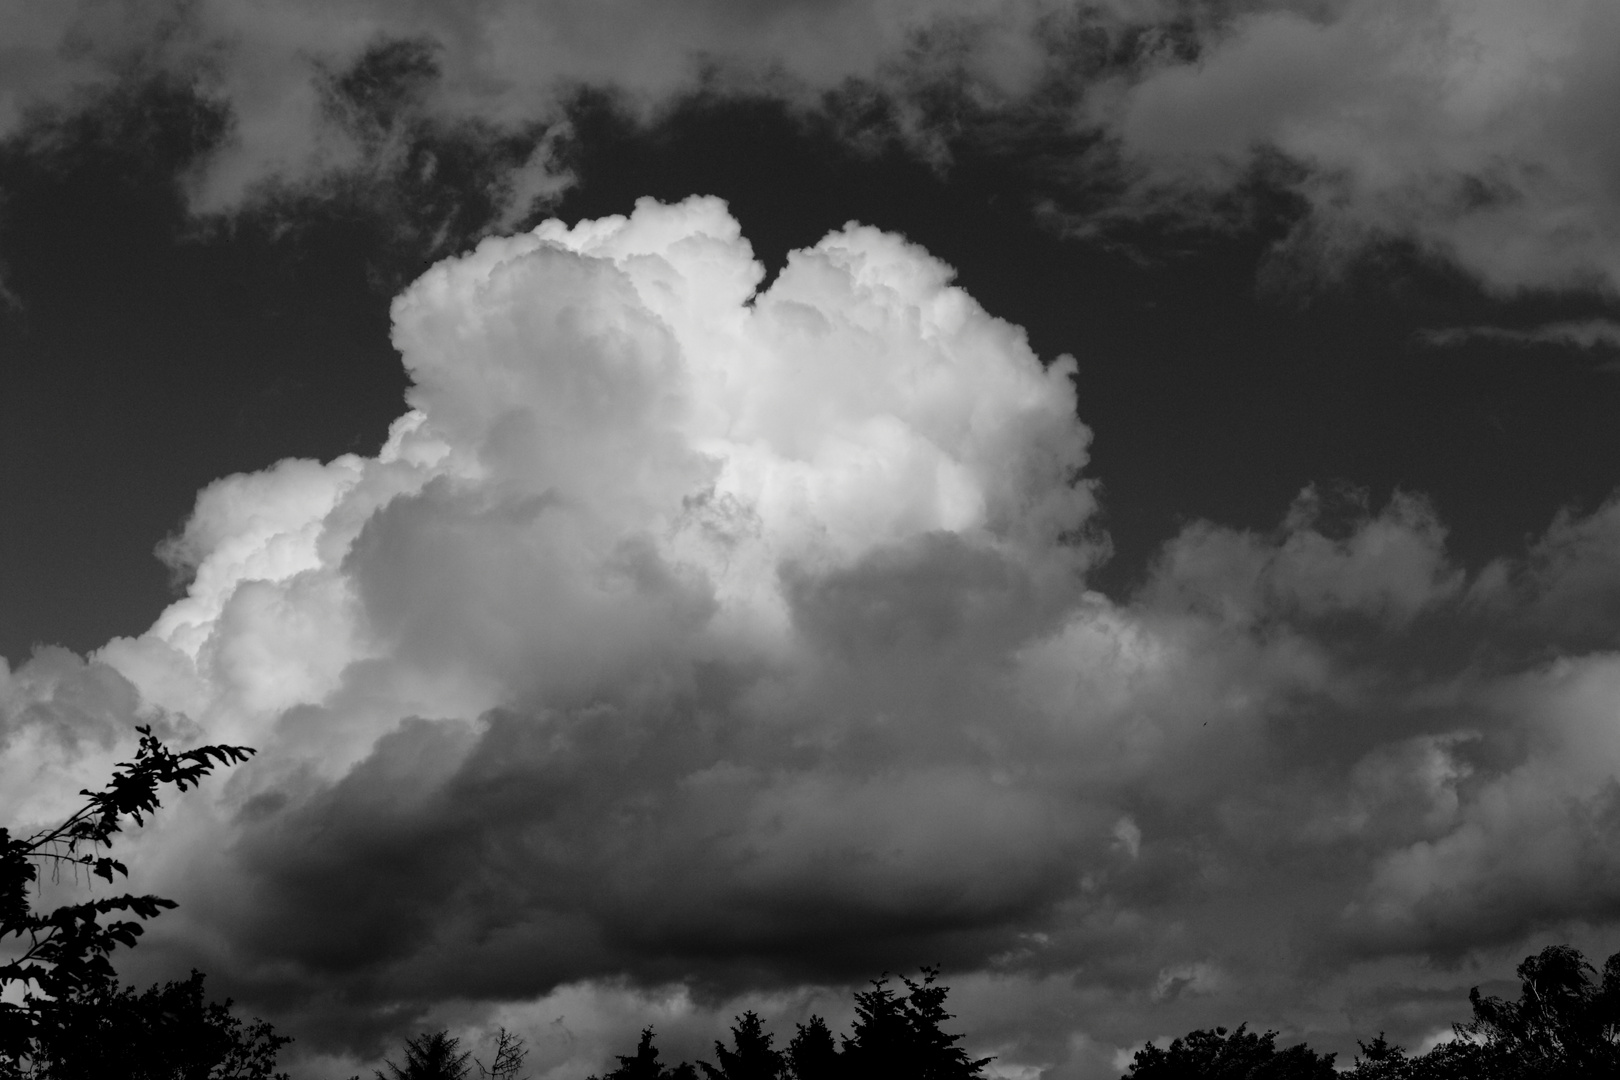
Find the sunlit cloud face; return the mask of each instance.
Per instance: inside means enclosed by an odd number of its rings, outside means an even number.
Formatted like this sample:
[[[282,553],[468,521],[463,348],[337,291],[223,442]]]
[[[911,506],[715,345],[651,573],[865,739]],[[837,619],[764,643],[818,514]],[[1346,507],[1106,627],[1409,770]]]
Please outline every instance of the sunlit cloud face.
[[[377,456],[287,462],[213,482],[163,554],[191,583],[149,631],[79,658],[58,649],[5,672],[0,705],[10,820],[44,820],[115,761],[135,722],[158,722],[172,739],[252,744],[258,756],[133,839],[141,887],[179,898],[132,963],[193,963],[307,1035],[307,1051],[366,1058],[383,1038],[430,1016],[481,1031],[501,1009],[545,1041],[555,1002],[579,1009],[574,1036],[545,1042],[558,1067],[596,1067],[640,1025],[625,1001],[642,1000],[691,1038],[743,1000],[785,1023],[820,1005],[816,989],[940,961],[964,980],[974,1037],[1027,1064],[1103,1076],[1119,1049],[1194,1025],[1301,1009],[1328,1024],[1358,965],[1510,947],[1541,927],[1609,918],[1620,872],[1612,846],[1616,664],[1611,620],[1613,507],[1561,518],[1528,555],[1467,576],[1447,559],[1443,522],[1421,496],[1303,492],[1270,533],[1188,524],[1128,602],[1086,591],[1085,575],[1104,555],[1070,357],[1041,362],[1019,329],[986,313],[930,254],[896,236],[853,224],[794,254],[771,285],[721,202],[696,198],[568,227],[554,220],[436,265],[394,301],[394,339],[413,384],[406,412]],[[1009,1030],[1008,1002],[1060,1002],[1036,1032]]]
[[[1042,366],[1018,329],[985,314],[936,260],[898,238],[854,225],[795,255],[769,289],[722,203],[699,199],[566,229],[554,222],[439,265],[395,301],[395,339],[414,381],[410,411],[378,457],[285,463],[213,484],[165,555],[192,575],[190,590],[142,638],[112,642],[100,658],[140,690],[123,711],[187,715],[214,737],[261,748],[230,787],[202,861],[176,857],[175,874],[227,883],[187,902],[199,939],[221,942],[210,967],[309,992],[426,1004],[443,994],[538,993],[568,980],[626,974],[643,981],[698,975],[736,987],[768,970],[844,979],[927,952],[976,957],[1065,890],[1075,857],[1113,824],[1059,807],[1002,742],[1035,723],[1008,680],[1022,648],[1059,628],[1098,549],[1083,534],[1092,506],[1068,357]]]

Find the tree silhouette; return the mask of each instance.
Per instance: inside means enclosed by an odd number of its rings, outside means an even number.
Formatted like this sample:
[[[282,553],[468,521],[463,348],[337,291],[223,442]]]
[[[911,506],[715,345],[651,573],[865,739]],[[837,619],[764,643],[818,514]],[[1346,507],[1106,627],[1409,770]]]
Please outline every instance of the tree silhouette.
[[[1575,1078],[1620,1076],[1620,952],[1609,958],[1600,977],[1579,951],[1568,945],[1554,945],[1523,961],[1517,969],[1522,991],[1518,1003],[1480,995],[1477,986],[1469,994],[1475,1019],[1456,1028],[1458,1036],[1481,1043],[1484,1058],[1511,1062],[1531,1075]]]
[[[605,1075],[600,1080],[698,1080],[696,1070],[689,1064],[684,1062],[674,1068],[666,1067],[660,1062],[658,1052],[654,1044],[654,1032],[650,1026],[642,1030],[635,1054],[627,1056],[615,1055],[621,1066]],[[588,1080],[599,1080],[593,1076]]]
[[[808,1024],[800,1024],[784,1052],[773,1049],[774,1036],[765,1030],[761,1018],[751,1010],[740,1015],[731,1029],[733,1047],[714,1043],[719,1065],[699,1062],[706,1080],[982,1080],[982,1069],[992,1058],[973,1059],[957,1044],[962,1036],[945,1033],[942,1026],[953,1017],[944,1007],[949,988],[938,983],[938,970],[924,967],[920,982],[901,977],[907,993],[902,996],[889,986],[888,975],[872,982],[872,989],[854,994],[857,1018],[840,1051],[824,1019],[813,1015]],[[619,1068],[588,1080],[697,1080],[697,1072],[689,1063],[670,1068],[660,1062],[651,1027],[643,1029],[635,1054],[618,1056]]]
[[[797,1025],[797,1032],[786,1050],[793,1080],[833,1080],[842,1075],[838,1053],[832,1033],[821,1016],[812,1015],[808,1025]]]
[[[375,1072],[376,1080],[465,1080],[471,1070],[467,1063],[472,1056],[470,1052],[459,1052],[460,1040],[443,1031],[433,1033],[424,1033],[407,1041],[404,1067],[397,1065],[391,1060],[385,1061],[386,1075],[380,1070]]]
[[[1610,957],[1600,975],[1573,946],[1561,945],[1547,947],[1518,966],[1521,992],[1517,1002],[1481,996],[1477,987],[1468,994],[1474,1018],[1453,1028],[1456,1037],[1415,1058],[1380,1034],[1369,1042],[1358,1042],[1360,1052],[1352,1069],[1343,1074],[1356,1080],[1595,1080],[1620,1077],[1620,952]],[[1333,1077],[1333,1054],[1319,1055],[1302,1045],[1277,1051],[1273,1031],[1257,1036],[1242,1026],[1228,1034],[1225,1028],[1193,1032],[1163,1049],[1148,1045],[1138,1052],[1125,1080],[1179,1080],[1196,1077],[1217,1080],[1315,1080]]]
[[[1195,1031],[1173,1041],[1167,1049],[1149,1043],[1137,1052],[1125,1080],[1333,1080],[1337,1075],[1333,1065],[1335,1054],[1318,1055],[1302,1044],[1279,1051],[1275,1046],[1276,1031],[1260,1035],[1247,1031],[1245,1024],[1230,1032],[1224,1027]]]
[[[699,1066],[708,1080],[781,1080],[787,1068],[787,1061],[783,1053],[772,1048],[773,1036],[764,1030],[760,1017],[752,1011],[746,1011],[731,1029],[735,1049],[729,1050],[719,1041],[715,1041],[715,1051],[719,1062],[718,1066],[700,1061]]]
[[[904,1006],[905,1015],[910,1028],[918,1076],[929,1078],[977,1077],[992,1058],[970,1059],[965,1049],[955,1045],[962,1035],[949,1035],[943,1032],[942,1025],[954,1017],[944,1009],[944,1002],[949,993],[948,988],[937,982],[938,969],[923,968],[921,984],[902,976],[909,993]]]
[[[135,760],[119,763],[106,787],[98,792],[82,790],[87,802],[59,825],[20,838],[0,827],[0,944],[14,937],[27,941],[20,954],[0,966],[0,990],[11,998],[0,1002],[0,1064],[15,1073],[26,1067],[36,1073],[47,1067],[49,1053],[65,1053],[74,1043],[68,1032],[86,1030],[87,1018],[103,1007],[124,1016],[133,1007],[118,984],[108,955],[119,945],[133,946],[144,930],[141,922],[176,904],[154,895],[120,895],[60,906],[47,913],[34,911],[29,894],[45,865],[57,876],[66,868],[111,882],[129,873],[123,863],[104,854],[128,817],[138,825],[161,806],[159,788],[171,784],[183,793],[218,766],[244,762],[254,751],[246,746],[210,745],[175,753],[142,725]],[[101,921],[115,912],[135,918]],[[107,1031],[129,1029],[112,1024]]]
[[[1352,1074],[1360,1080],[1398,1080],[1409,1075],[1412,1059],[1408,1058],[1401,1046],[1389,1042],[1381,1031],[1371,1042],[1357,1041],[1359,1052]]]
[[[910,1031],[903,1010],[903,1003],[889,986],[886,973],[882,978],[872,981],[872,990],[855,993],[856,1021],[851,1035],[843,1037],[840,1057],[847,1075],[879,1077],[897,1076],[907,1058]]]
[[[501,1027],[498,1032],[496,1050],[492,1064],[486,1067],[480,1059],[474,1058],[482,1078],[489,1080],[524,1080],[518,1076],[527,1055],[523,1039]]]
[[[13,1073],[59,1080],[102,1080],[115,1076],[129,1080],[286,1080],[286,1074],[273,1072],[278,1052],[290,1039],[275,1034],[270,1024],[257,1021],[247,1025],[231,1014],[231,1000],[221,1003],[205,1001],[202,974],[194,970],[186,981],[155,985],[143,993],[109,982],[93,988],[82,988],[67,999],[40,1004],[44,1018],[30,1071]]]
[[[992,1059],[972,1059],[956,1043],[962,1036],[945,1034],[940,1026],[952,1017],[943,1007],[949,989],[937,983],[938,969],[923,967],[921,983],[902,977],[909,994],[901,997],[887,986],[887,976],[872,982],[873,989],[855,994],[857,1019],[850,1036],[843,1039],[840,1061],[844,1076],[890,1080],[901,1077],[915,1077],[921,1080],[950,1080],[982,1077],[982,1068]]]

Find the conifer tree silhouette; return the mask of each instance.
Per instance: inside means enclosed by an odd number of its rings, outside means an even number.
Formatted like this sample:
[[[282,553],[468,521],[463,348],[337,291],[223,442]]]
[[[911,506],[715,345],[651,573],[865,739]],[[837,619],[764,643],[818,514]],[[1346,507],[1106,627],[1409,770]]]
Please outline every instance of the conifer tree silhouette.
[[[466,1080],[471,1071],[467,1063],[472,1056],[470,1052],[459,1052],[460,1040],[445,1032],[425,1033],[407,1041],[404,1067],[385,1060],[386,1075],[380,1070],[375,1073],[377,1080]]]
[[[600,1078],[593,1076],[588,1080],[697,1080],[696,1070],[687,1062],[671,1068],[662,1064],[654,1042],[654,1032],[650,1026],[642,1030],[636,1051],[633,1055],[615,1055],[621,1065]]]
[[[699,1066],[708,1080],[781,1080],[788,1065],[783,1053],[772,1048],[773,1036],[764,1030],[760,1017],[751,1010],[739,1017],[731,1030],[735,1049],[727,1049],[719,1040],[714,1043],[719,1066],[700,1061]]]
[[[972,1080],[983,1076],[982,1069],[992,1058],[972,1059],[957,1043],[962,1036],[946,1034],[940,1026],[952,1016],[943,1007],[949,988],[937,983],[938,969],[923,967],[921,983],[901,977],[909,995],[901,997],[888,987],[888,976],[873,981],[873,989],[855,994],[857,1019],[851,1035],[844,1038],[840,1060],[844,1075],[862,1080],[911,1080]]]
[[[838,1051],[832,1034],[822,1017],[813,1015],[808,1025],[797,1025],[797,1032],[789,1044],[787,1054],[793,1080],[835,1080],[842,1075]]]

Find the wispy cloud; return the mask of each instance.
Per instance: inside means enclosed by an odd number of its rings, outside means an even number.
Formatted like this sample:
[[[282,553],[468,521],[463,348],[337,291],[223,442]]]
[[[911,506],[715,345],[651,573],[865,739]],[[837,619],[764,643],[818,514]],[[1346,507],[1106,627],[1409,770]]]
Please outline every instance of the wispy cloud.
[[[1261,211],[1260,191],[1285,196],[1294,228],[1277,253],[1288,266],[1319,274],[1393,240],[1460,267],[1494,290],[1565,289],[1613,291],[1620,269],[1620,223],[1612,202],[1620,151],[1609,117],[1620,16],[1604,0],[1578,0],[1533,10],[1508,1],[1425,0],[1396,7],[1368,0],[1230,5],[1131,1],[1078,5],[1046,0],[985,0],[738,3],[724,0],[455,4],[148,2],[19,5],[0,15],[6,62],[0,75],[0,135],[91,100],[122,80],[162,74],[229,116],[229,134],[183,177],[195,210],[217,215],[266,198],[368,185],[373,197],[419,200],[436,190],[434,175],[476,172],[483,231],[521,220],[568,186],[569,103],[583,87],[605,92],[644,121],[691,93],[772,95],[809,111],[875,101],[886,133],[944,165],[963,141],[1027,162],[1044,177],[1037,208],[1053,221],[1093,236],[1134,220],[1240,224]]]
[[[1324,4],[1264,3],[1224,17],[1216,6],[1200,7],[1140,62],[1100,83],[1086,98],[1085,112],[1119,136],[1126,158],[1143,168],[1141,182],[1157,203],[1199,206],[1192,196],[1242,184],[1259,152],[1277,152],[1304,170],[1289,186],[1310,205],[1309,221],[1288,242],[1318,257],[1340,258],[1378,240],[1405,240],[1460,266],[1494,290],[1593,288],[1612,292],[1620,275],[1620,224],[1611,195],[1620,156],[1604,103],[1613,99],[1616,75],[1608,60],[1620,31],[1620,14],[1603,2],[1575,2],[1534,10],[1508,2],[1433,0],[1396,7],[1360,0]]]
[[[1547,323],[1527,329],[1518,329],[1486,325],[1449,327],[1421,332],[1420,339],[1426,344],[1442,348],[1459,346],[1476,341],[1526,346],[1547,345],[1606,351],[1620,349],[1620,323],[1605,318]]]

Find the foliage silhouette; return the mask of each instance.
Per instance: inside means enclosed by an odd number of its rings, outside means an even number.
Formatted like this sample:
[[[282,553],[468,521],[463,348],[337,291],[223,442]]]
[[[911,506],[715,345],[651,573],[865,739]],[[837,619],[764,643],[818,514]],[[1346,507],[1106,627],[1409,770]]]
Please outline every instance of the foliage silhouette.
[[[1276,1032],[1269,1031],[1262,1035],[1247,1031],[1245,1024],[1230,1032],[1224,1027],[1195,1031],[1163,1048],[1148,1044],[1136,1053],[1126,1076],[1129,1080],[1291,1080],[1333,1080],[1337,1075],[1333,1065],[1335,1054],[1318,1055],[1303,1044],[1279,1050],[1275,1047]]]
[[[1587,976],[1598,974],[1578,950],[1566,945],[1550,946],[1521,963],[1516,972],[1522,984],[1518,1003],[1480,996],[1477,986],[1469,993],[1475,1019],[1457,1028],[1458,1035],[1478,1041],[1487,1055],[1507,1057],[1544,1076],[1605,1077],[1620,1075],[1620,952],[1610,957],[1596,981]]]
[[[481,1077],[485,1080],[527,1080],[519,1075],[527,1054],[523,1039],[501,1027],[498,1032],[496,1050],[491,1066],[486,1067],[480,1059],[474,1058]]]
[[[808,1025],[797,1025],[797,1030],[786,1051],[790,1070],[793,1080],[834,1080],[841,1075],[838,1052],[832,1033],[821,1016],[812,1015]]]
[[[130,990],[119,990],[109,955],[118,945],[133,946],[144,930],[141,922],[176,904],[157,895],[116,895],[36,912],[30,900],[31,887],[40,884],[40,868],[48,865],[56,876],[66,867],[110,882],[129,873],[123,862],[104,854],[128,817],[138,826],[161,806],[160,788],[171,784],[182,793],[220,766],[243,762],[255,751],[242,746],[210,745],[180,752],[172,751],[144,725],[134,761],[120,762],[104,790],[81,790],[87,802],[59,825],[20,838],[0,827],[0,943],[15,938],[27,941],[20,954],[0,966],[0,991],[10,991],[12,1000],[0,1002],[0,1068],[14,1075],[64,1075],[68,1065],[50,1060],[74,1045],[66,1031],[99,1032],[97,1044],[112,1054],[114,1032],[134,1037],[125,1019],[145,1006],[184,1004],[195,1016],[213,1016],[211,1031],[231,1030],[245,1040],[240,1053],[251,1055],[268,1044],[272,1064],[275,1049],[285,1042],[263,1026],[243,1030],[225,1023],[229,1018],[205,1009],[189,989],[155,990],[138,998]],[[134,916],[102,922],[116,912]],[[106,1024],[91,1023],[104,1009]],[[202,978],[194,975],[197,996]]]
[[[719,1066],[701,1060],[698,1064],[707,1080],[780,1080],[786,1075],[787,1059],[783,1053],[772,1048],[773,1036],[764,1030],[760,1017],[752,1011],[746,1011],[731,1029],[735,1049],[727,1049],[719,1040],[714,1043]]]
[[[472,1057],[471,1052],[459,1052],[460,1040],[443,1031],[433,1033],[422,1033],[417,1038],[407,1040],[404,1067],[397,1065],[391,1060],[384,1061],[387,1074],[380,1070],[375,1072],[376,1080],[466,1080],[471,1071],[467,1063]]]
[[[232,1002],[207,1002],[204,996],[204,975],[194,970],[186,981],[150,987],[144,994],[109,981],[94,987],[81,987],[70,998],[40,1003],[41,1021],[29,1069],[14,1068],[9,1075],[47,1080],[103,1080],[110,1077],[151,1080],[285,1080],[286,1074],[273,1072],[279,1048],[291,1041],[260,1020],[247,1025],[231,1013]]]
[[[955,1045],[962,1035],[947,1035],[940,1026],[952,1017],[943,1007],[949,988],[937,983],[938,969],[923,967],[921,983],[901,977],[909,993],[901,997],[888,987],[887,976],[873,982],[871,990],[855,993],[857,1018],[851,1035],[843,1039],[840,1063],[845,1076],[860,1078],[916,1077],[931,1080],[980,1077],[990,1058],[971,1060],[964,1049]]]
[[[1473,1019],[1452,1026],[1455,1037],[1416,1057],[1387,1040],[1382,1032],[1369,1042],[1358,1042],[1360,1052],[1352,1069],[1342,1075],[1358,1080],[1592,1080],[1620,1077],[1620,952],[1609,958],[1600,975],[1573,946],[1559,945],[1547,947],[1518,966],[1521,992],[1517,1002],[1481,996],[1477,987],[1469,993]],[[1334,1077],[1333,1055],[1318,1055],[1303,1045],[1277,1051],[1272,1031],[1260,1037],[1240,1026],[1234,1033],[1196,1031],[1162,1049],[1149,1045],[1138,1051],[1125,1080],[1180,1080],[1186,1078],[1273,1080]]]
[[[705,1080],[956,1080],[982,1078],[982,1069],[991,1059],[972,1059],[957,1043],[962,1036],[944,1033],[942,1025],[953,1017],[943,1007],[949,989],[938,982],[938,970],[924,967],[920,982],[901,977],[907,993],[902,996],[888,985],[888,976],[873,981],[871,990],[855,993],[857,1018],[850,1035],[843,1038],[841,1051],[822,1017],[812,1016],[808,1024],[800,1024],[785,1052],[773,1049],[774,1036],[765,1030],[761,1018],[751,1010],[738,1017],[731,1030],[733,1047],[715,1042],[718,1065],[699,1061]],[[634,1055],[616,1056],[621,1066],[596,1080],[697,1080],[697,1072],[686,1062],[672,1068],[660,1063],[651,1028],[645,1028]]]
[[[1609,958],[1601,975],[1572,946],[1550,946],[1518,965],[1521,994],[1517,1003],[1480,995],[1477,986],[1469,994],[1474,1019],[1454,1026],[1455,1039],[1415,1058],[1381,1038],[1361,1045],[1362,1052],[1351,1075],[1359,1080],[1526,1080],[1533,1078],[1588,1080],[1620,1076],[1620,952]]]
[[[662,1064],[654,1042],[654,1032],[650,1026],[642,1030],[636,1052],[630,1056],[616,1055],[620,1066],[600,1078],[593,1076],[588,1080],[697,1080],[697,1071],[689,1064],[684,1062],[672,1068]]]

